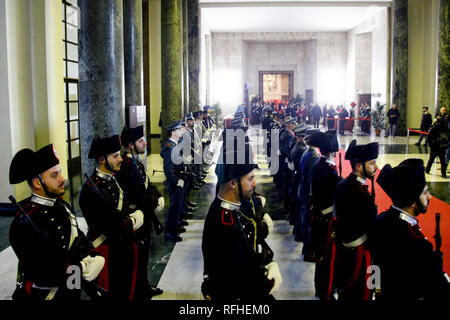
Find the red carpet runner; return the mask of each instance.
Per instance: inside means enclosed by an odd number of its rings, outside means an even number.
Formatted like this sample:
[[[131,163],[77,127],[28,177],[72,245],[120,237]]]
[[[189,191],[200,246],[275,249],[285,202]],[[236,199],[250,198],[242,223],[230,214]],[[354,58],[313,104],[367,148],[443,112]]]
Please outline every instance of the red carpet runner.
[[[450,205],[435,197],[432,197],[431,201],[426,214],[421,214],[419,217],[419,225],[422,232],[431,243],[435,246],[435,241],[434,237],[435,233],[435,213],[440,213],[441,215],[440,228],[442,241],[441,250],[444,255],[443,262],[445,271],[450,275]],[[392,201],[377,183],[375,177],[375,193],[376,197],[375,200],[378,207],[378,213],[381,213],[391,207]],[[345,159],[345,150],[340,150],[342,161],[342,174],[343,178],[347,177],[351,172],[350,162]],[[339,168],[339,155],[336,156],[336,164]],[[371,190],[371,183],[368,179],[369,190]],[[381,170],[381,166],[376,175],[377,178],[380,170]]]

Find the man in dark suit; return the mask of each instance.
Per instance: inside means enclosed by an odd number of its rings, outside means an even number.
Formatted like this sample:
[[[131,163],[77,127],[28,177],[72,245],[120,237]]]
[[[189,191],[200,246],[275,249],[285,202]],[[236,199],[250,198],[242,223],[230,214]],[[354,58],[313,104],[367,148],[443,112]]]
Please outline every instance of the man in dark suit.
[[[400,113],[397,108],[397,104],[393,104],[391,108],[388,112],[387,115],[389,119],[388,122],[388,130],[387,128],[386,133],[385,137],[386,137],[390,136],[395,137],[398,120],[400,117]]]
[[[424,106],[423,109],[422,119],[421,120],[420,131],[424,132],[428,132],[432,124],[432,117],[430,113],[428,111],[428,107]],[[419,146],[425,134],[421,133],[418,142],[414,144],[418,146]],[[425,146],[428,142],[428,135],[425,136],[427,136],[426,140],[424,144]]]

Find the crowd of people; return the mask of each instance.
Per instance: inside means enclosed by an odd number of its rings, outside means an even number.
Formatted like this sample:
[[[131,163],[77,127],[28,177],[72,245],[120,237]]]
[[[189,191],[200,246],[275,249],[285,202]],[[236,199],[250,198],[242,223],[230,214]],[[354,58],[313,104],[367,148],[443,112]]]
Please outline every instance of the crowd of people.
[[[166,127],[169,138],[163,143],[161,151],[166,188],[170,197],[164,227],[155,214],[165,208],[164,196],[151,182],[141,156],[147,150],[143,127],[124,128],[120,135],[93,138],[88,157],[98,165],[82,186],[79,203],[88,227],[86,236],[80,229],[73,209],[63,199],[65,179],[62,175],[57,154],[52,145],[37,150],[23,149],[13,157],[10,168],[10,183],[28,182],[33,195],[17,203],[18,211],[10,230],[11,245],[19,260],[17,287],[12,298],[18,300],[57,300],[80,299],[81,288],[93,299],[149,300],[163,291],[149,283],[147,269],[152,229],[158,234],[163,232],[167,242],[183,241],[181,235],[198,204],[190,200],[191,191],[202,188],[216,152],[220,154],[214,169],[217,177],[216,193],[206,216],[202,240],[204,275],[201,290],[206,300],[271,300],[284,281],[274,254],[266,240],[275,227],[271,217],[265,208],[268,201],[275,201],[256,193],[255,164],[245,108],[238,108],[231,122],[223,131],[219,130],[211,116],[211,108],[206,106],[201,110],[189,114]],[[442,253],[426,239],[419,229],[417,216],[426,213],[431,197],[426,184],[425,174],[430,168],[419,159],[407,159],[395,167],[384,165],[376,181],[394,202],[391,208],[380,214],[374,200],[374,177],[377,170],[378,142],[361,145],[354,139],[345,151],[345,159],[351,163],[352,172],[345,178],[334,160],[339,149],[338,133],[333,124],[324,133],[319,127],[320,117],[314,117],[320,108],[311,107],[313,119],[311,123],[288,104],[274,109],[264,106],[259,122],[266,137],[265,155],[270,159],[269,167],[279,164],[271,173],[289,221],[293,226],[294,240],[302,243],[302,259],[316,264],[314,280],[317,298],[324,300],[347,300],[394,299],[400,296],[410,299],[441,299],[450,297],[450,286],[442,267]],[[431,127],[428,142],[433,145],[433,127],[440,140],[449,120],[442,113]],[[368,286],[368,270],[376,266],[381,274],[381,283]],[[373,182],[370,192],[367,181]]]
[[[348,108],[343,105],[339,105],[335,106],[326,104],[321,107],[316,103],[302,104],[304,103],[298,103],[294,100],[288,101],[279,100],[271,101],[259,101],[255,98],[250,107],[250,111],[243,109],[246,117],[249,118],[249,124],[254,125],[261,124],[264,118],[264,111],[266,107],[270,108],[274,114],[289,116],[296,119],[296,123],[303,123],[319,129],[320,125],[329,129],[336,129],[339,135],[345,135],[345,131],[349,131],[349,133],[353,133],[356,116],[356,103],[352,102]],[[363,103],[359,109],[359,129],[362,134],[370,134],[371,118],[371,108],[369,104]]]

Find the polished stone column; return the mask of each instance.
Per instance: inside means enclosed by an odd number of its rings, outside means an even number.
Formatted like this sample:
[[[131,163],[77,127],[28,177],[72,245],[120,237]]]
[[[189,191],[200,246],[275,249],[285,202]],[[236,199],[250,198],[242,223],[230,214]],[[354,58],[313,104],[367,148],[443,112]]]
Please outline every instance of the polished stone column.
[[[128,107],[130,106],[143,105],[143,74],[142,35],[143,31],[142,22],[142,0],[123,0],[123,25],[124,47],[124,68],[125,90],[125,113],[126,123],[129,124],[128,119]]]
[[[407,99],[408,75],[408,4],[407,0],[395,0],[393,6],[393,69],[393,89],[392,104],[396,104],[400,113],[400,117],[397,128],[397,135],[406,135]]]
[[[182,0],[182,19],[183,25],[182,30],[183,56],[183,70],[182,68],[183,76],[183,110],[182,114],[185,115],[189,112],[189,94],[188,85],[189,81],[188,74],[188,53],[187,49],[188,45],[187,30],[187,4],[188,0]]]
[[[173,121],[181,119],[182,113],[182,47],[181,30],[182,26],[181,15],[181,2],[178,0],[166,0],[161,2],[161,42],[162,84],[162,110],[161,114],[162,126],[162,136],[164,141],[167,137],[165,127]]]
[[[200,99],[199,100],[200,92],[199,86],[200,66],[200,40],[199,17],[199,0],[188,0],[188,46],[189,68],[189,110],[193,111],[197,111],[199,109]]]
[[[448,111],[450,108],[450,38],[449,34],[450,28],[450,0],[440,0],[439,17],[440,15],[439,22],[440,27],[439,36],[440,36],[439,43],[439,61],[438,88],[438,113],[441,107],[446,107]]]
[[[123,0],[80,0],[79,5],[81,13],[81,25],[79,43],[79,105],[80,127],[82,172],[89,175],[94,171],[95,161],[88,159],[88,153],[92,142],[95,136],[104,137],[120,133],[124,125],[124,77],[123,42]]]

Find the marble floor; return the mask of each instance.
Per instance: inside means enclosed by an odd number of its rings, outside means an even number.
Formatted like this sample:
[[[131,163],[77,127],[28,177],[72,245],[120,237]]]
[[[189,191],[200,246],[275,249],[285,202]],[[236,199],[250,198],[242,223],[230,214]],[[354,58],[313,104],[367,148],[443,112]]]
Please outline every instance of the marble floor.
[[[150,282],[164,289],[164,293],[154,299],[202,299],[200,288],[202,277],[203,262],[201,251],[201,235],[206,214],[215,194],[216,179],[213,166],[205,180],[206,184],[199,191],[192,191],[191,200],[198,203],[198,207],[187,227],[187,232],[182,234],[184,241],[175,244],[165,242],[163,236],[152,235],[151,255],[149,260],[148,271]],[[292,227],[287,222],[287,218],[267,167],[266,160],[261,154],[255,157],[262,168],[256,172],[257,186],[256,190],[267,198],[266,209],[275,221],[275,232],[269,237],[269,242],[275,253],[275,259],[279,264],[284,279],[282,287],[275,295],[278,299],[300,299],[307,300],[312,298],[314,294],[313,285],[314,265],[303,261],[300,257],[301,243],[293,242]],[[428,148],[414,146],[419,136],[411,136],[407,145],[405,137],[388,138],[371,136],[359,133],[350,134],[346,131],[346,135],[338,137],[341,149],[345,150],[353,138],[358,139],[358,145],[378,140],[380,147],[380,154],[377,162],[380,167],[389,162],[393,166],[408,158],[420,158],[427,162],[429,154]],[[12,217],[0,214],[0,300],[9,299],[15,284],[17,260],[9,244],[8,235]],[[170,200],[164,185],[164,175],[162,171],[162,160],[159,154],[159,139],[151,139],[151,153],[147,159],[149,171],[152,181],[163,194],[167,204]],[[427,176],[427,181],[432,195],[450,204],[450,179],[441,178],[438,159]],[[78,194],[81,183],[81,177],[73,177],[72,185],[73,205],[82,224],[83,219],[77,203]],[[250,132],[252,145],[260,145],[262,140],[258,138],[260,132],[257,127],[251,127]],[[158,213],[159,220],[164,223],[165,217],[164,212]]]

